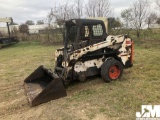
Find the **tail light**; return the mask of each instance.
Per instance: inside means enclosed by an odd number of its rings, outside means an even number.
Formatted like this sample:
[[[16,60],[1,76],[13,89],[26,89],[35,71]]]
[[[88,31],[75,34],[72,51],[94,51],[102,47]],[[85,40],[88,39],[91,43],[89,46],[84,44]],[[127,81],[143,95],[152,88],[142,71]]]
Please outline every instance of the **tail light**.
[[[126,40],[126,45],[128,46],[132,44],[131,40],[129,39],[130,40]]]

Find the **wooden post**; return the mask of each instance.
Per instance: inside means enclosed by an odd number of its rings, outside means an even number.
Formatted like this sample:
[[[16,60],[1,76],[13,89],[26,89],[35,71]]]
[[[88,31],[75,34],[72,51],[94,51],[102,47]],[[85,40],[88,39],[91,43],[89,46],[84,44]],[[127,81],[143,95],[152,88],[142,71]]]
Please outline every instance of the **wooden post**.
[[[9,38],[10,36],[10,31],[8,21],[7,23],[8,32]]]

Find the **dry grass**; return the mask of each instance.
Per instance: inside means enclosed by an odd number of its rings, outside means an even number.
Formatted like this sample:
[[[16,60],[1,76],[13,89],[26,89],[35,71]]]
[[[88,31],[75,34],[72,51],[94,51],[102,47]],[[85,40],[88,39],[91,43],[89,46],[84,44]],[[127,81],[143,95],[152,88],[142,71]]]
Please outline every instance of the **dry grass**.
[[[0,108],[0,119],[11,119],[22,120],[20,119],[33,120],[31,119],[37,120],[41,119],[48,120],[86,120],[90,119],[97,120],[128,120],[135,119],[135,115],[136,111],[141,111],[141,105],[144,104],[160,104],[159,100],[160,98],[160,86],[159,88],[160,82],[160,57],[159,53],[160,47],[157,45],[152,46],[146,42],[142,44],[140,43],[136,43],[135,48],[135,53],[134,68],[124,70],[124,73],[122,79],[118,81],[109,83],[104,83],[100,77],[95,77],[89,78],[86,82],[82,83],[75,83],[70,86],[67,90],[68,96],[57,100],[53,101],[34,107],[30,108],[27,102],[23,87],[23,80],[35,69],[40,65],[43,64],[47,67],[53,69],[54,65],[54,51],[60,46],[43,46],[36,42],[23,42],[4,49],[0,50]]]

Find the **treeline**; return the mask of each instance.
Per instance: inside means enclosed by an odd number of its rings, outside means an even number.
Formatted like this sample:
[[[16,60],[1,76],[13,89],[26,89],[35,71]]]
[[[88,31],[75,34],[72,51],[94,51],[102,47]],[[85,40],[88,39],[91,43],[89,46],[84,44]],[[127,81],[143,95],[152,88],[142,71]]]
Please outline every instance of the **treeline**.
[[[83,0],[77,0],[72,4],[65,3],[63,4],[55,5],[55,7],[53,7],[47,17],[48,22],[48,26],[54,19],[60,25],[62,25],[65,20],[77,18],[97,17],[104,17],[108,18],[109,24],[109,29],[111,30],[117,28],[123,28],[127,29],[131,28],[131,29],[135,30],[137,37],[140,37],[142,29],[143,28],[144,28],[147,24],[148,28],[150,28],[150,24],[155,23],[160,24],[160,15],[159,17],[160,11],[160,1],[158,0],[152,1],[156,4],[155,8],[153,8],[148,0],[138,0],[132,4],[128,8],[121,11],[121,17],[117,18],[114,17],[114,9],[111,8],[110,1],[108,0],[88,0],[85,4]],[[158,9],[157,10],[157,12],[153,12],[153,9]]]
[[[88,1],[80,0],[75,0],[74,2],[70,3],[69,2],[58,4],[53,5],[53,6],[50,10],[50,12],[46,15],[46,19],[44,20],[38,20],[36,24],[47,24],[46,30],[47,29],[52,29],[54,28],[53,23],[57,22],[55,23],[61,27],[66,20],[78,18],[78,19],[82,18],[97,17],[103,17],[108,18],[108,22],[109,22],[108,26],[110,34],[112,34],[115,30],[118,35],[118,31],[126,30],[128,34],[130,29],[135,32],[137,37],[139,38],[143,32],[143,29],[146,25],[149,29],[151,24],[160,24],[160,0],[155,0],[151,2],[154,2],[156,6],[153,7],[149,1],[150,0],[138,0],[132,4],[126,9],[123,9],[121,12],[120,17],[115,17],[114,14],[114,10],[111,5],[109,0],[86,0]],[[24,24],[20,25],[19,30],[20,33],[24,34],[28,32],[28,30],[27,26],[35,24],[33,20],[27,20]],[[46,38],[48,38],[47,40],[51,41],[50,39],[52,35],[48,34]],[[153,9],[157,9],[157,12],[153,11]],[[56,33],[59,34],[61,33]]]

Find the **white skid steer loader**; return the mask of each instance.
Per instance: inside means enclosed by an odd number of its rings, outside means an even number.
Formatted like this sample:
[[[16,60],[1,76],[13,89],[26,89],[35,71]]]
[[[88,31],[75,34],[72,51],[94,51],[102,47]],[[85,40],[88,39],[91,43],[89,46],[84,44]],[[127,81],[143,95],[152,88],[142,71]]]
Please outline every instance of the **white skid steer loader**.
[[[117,35],[115,36],[111,35],[107,35],[106,29],[106,25],[103,20],[89,19],[72,19],[65,22],[64,27],[63,40],[64,38],[64,47],[56,50],[55,55],[56,56],[54,72],[48,69],[43,66],[41,66],[34,71],[30,76],[25,79],[24,84],[28,99],[31,106],[38,105],[42,103],[62,97],[66,96],[66,92],[65,89],[71,81],[76,80],[84,81],[88,77],[97,75],[101,75],[103,80],[106,82],[114,81],[121,78],[124,68],[128,68],[132,67],[133,63],[133,40],[129,36],[125,35]]]

